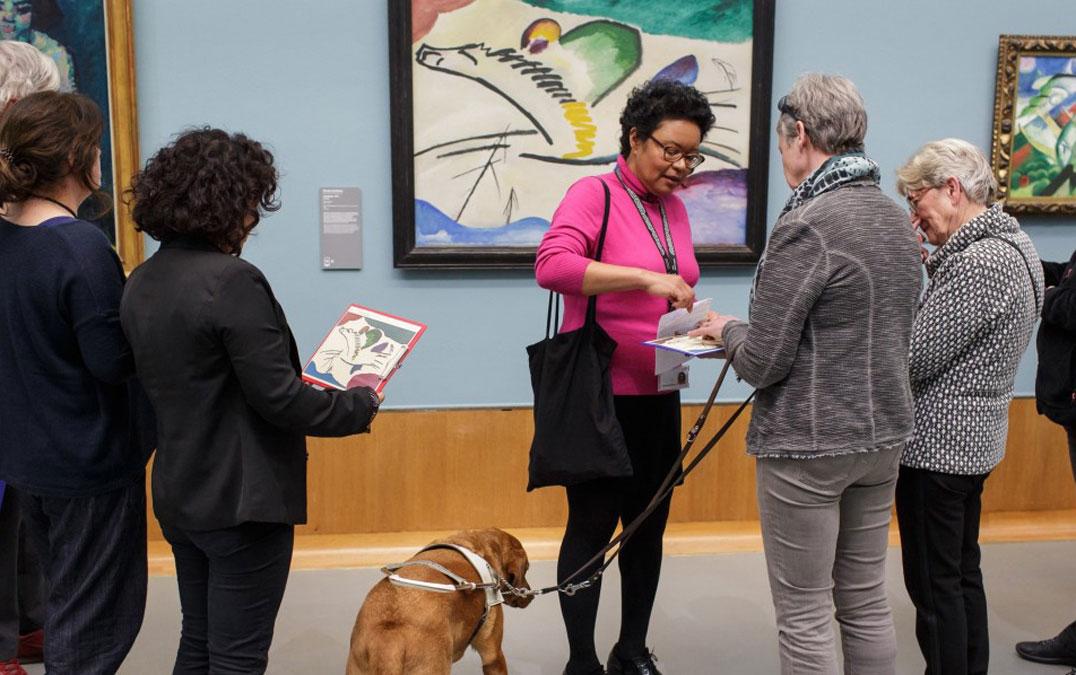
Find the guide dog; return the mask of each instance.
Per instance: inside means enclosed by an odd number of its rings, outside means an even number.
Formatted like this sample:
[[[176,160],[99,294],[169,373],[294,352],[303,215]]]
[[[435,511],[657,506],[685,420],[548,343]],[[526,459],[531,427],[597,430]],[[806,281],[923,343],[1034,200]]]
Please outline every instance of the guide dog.
[[[500,604],[489,604],[484,589],[440,592],[393,584],[386,578],[376,583],[367,596],[357,616],[352,633],[346,674],[354,675],[449,675],[452,663],[460,660],[469,644],[481,657],[484,675],[507,675],[506,661],[501,646],[503,635],[503,610]],[[431,544],[408,561],[424,560],[439,565],[465,580],[479,583],[481,578],[474,566],[461,551],[439,546],[463,546],[487,562],[495,577],[517,588],[530,589],[525,575],[530,566],[526,552],[517,538],[498,528],[481,530],[465,530]],[[453,584],[453,580],[437,570],[420,563],[399,569],[399,577],[440,584]],[[514,607],[526,607],[533,598],[504,593],[503,602]]]

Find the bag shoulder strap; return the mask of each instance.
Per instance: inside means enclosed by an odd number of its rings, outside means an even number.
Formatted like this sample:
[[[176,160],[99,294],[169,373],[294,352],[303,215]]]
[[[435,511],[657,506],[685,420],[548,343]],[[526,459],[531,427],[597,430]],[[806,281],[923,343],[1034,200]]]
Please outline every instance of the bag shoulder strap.
[[[1028,273],[1031,280],[1032,291],[1038,305],[1042,303],[1039,297],[1038,288],[1030,265],[1021,248],[1014,242],[1002,236],[995,236],[994,238],[1004,242],[1011,246],[1018,254],[1023,261],[1025,268]]]
[[[603,218],[594,260],[600,261],[604,246],[609,217],[610,207],[610,192],[608,186],[604,180],[598,177],[603,189],[604,197]],[[587,310],[584,326],[596,325],[597,298],[597,294],[589,296]]]
[[[607,184],[601,177],[596,177],[602,187],[604,195],[603,217],[598,239],[594,260],[600,262],[605,240],[609,219],[611,194]],[[551,289],[547,307],[547,316],[546,335],[547,339],[551,337],[551,329],[555,333],[560,323],[560,300]],[[597,295],[591,295],[588,301],[587,313],[584,325],[596,323],[596,307]]]

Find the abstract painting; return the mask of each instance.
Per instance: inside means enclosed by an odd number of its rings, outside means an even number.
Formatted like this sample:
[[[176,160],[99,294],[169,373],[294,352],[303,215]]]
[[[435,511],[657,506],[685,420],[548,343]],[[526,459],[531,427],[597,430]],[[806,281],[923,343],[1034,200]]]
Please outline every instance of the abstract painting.
[[[1001,197],[1005,199],[1006,210],[1019,213],[1076,213],[1076,37],[1016,36],[1004,35],[1000,37],[992,155]]]
[[[359,305],[351,305],[336,322],[303,370],[303,379],[314,385],[342,390],[366,385],[379,393],[426,330],[426,325]]]
[[[138,163],[137,132],[134,101],[134,70],[131,31],[130,0],[0,0],[0,39],[18,40],[32,44],[56,62],[61,76],[61,89],[85,94],[96,102],[105,117],[106,127],[101,141],[102,161],[102,190],[112,197],[113,209],[99,217],[100,205],[87,202],[79,214],[95,221],[115,245],[128,270],[141,261],[141,237],[134,232],[131,222],[117,195],[116,186],[125,187]]]
[[[700,147],[707,160],[678,193],[689,211],[698,259],[703,264],[754,263],[764,243],[773,19],[773,0],[720,0],[685,3],[656,3],[649,0],[414,0],[389,3],[392,91],[395,263],[397,267],[525,267],[533,264],[535,250],[567,188],[579,178],[611,170],[619,150],[619,115],[632,89],[650,79],[671,79],[695,86],[707,96],[718,122]]]

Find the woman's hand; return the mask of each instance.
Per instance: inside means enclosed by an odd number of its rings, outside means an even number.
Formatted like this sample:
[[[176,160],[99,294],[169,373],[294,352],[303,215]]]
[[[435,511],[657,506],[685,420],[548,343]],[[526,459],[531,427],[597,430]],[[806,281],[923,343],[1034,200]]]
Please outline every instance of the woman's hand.
[[[674,308],[683,308],[690,309],[695,301],[695,295],[693,290],[678,274],[662,274],[654,272],[647,272],[644,281],[644,290],[651,295],[666,298]]]
[[[911,222],[913,230],[916,234],[920,250],[921,262],[925,262],[929,256],[929,251],[924,247],[925,239],[920,227],[920,217],[914,213],[911,216]]]
[[[726,325],[731,321],[738,320],[736,317],[728,315],[721,315],[714,312],[710,312],[705,320],[699,324],[699,326],[693,330],[689,331],[688,335],[694,337],[705,336],[722,342],[722,333]]]

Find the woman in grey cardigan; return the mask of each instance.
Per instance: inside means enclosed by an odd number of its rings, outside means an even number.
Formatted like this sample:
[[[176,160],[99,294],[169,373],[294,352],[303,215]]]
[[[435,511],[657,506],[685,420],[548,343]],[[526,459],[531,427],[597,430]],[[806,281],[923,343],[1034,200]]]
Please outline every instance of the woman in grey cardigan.
[[[1043,277],[1037,252],[1016,221],[993,202],[997,186],[987,160],[975,146],[956,138],[927,143],[898,172],[897,190],[910,202],[913,224],[936,249],[924,261],[930,280],[922,299],[912,335],[910,369],[915,408],[915,436],[903,453],[897,489],[897,512],[901,535],[905,584],[917,611],[916,633],[929,675],[972,675],[988,672],[987,620],[978,541],[982,488],[987,477],[1003,457],[1007,433],[1008,413],[1017,366],[1029,342],[1042,301]]]
[[[757,492],[766,558],[777,621],[782,672],[836,675],[839,671],[832,620],[835,605],[847,673],[889,675],[895,673],[896,639],[886,594],[884,566],[891,509],[900,453],[912,432],[912,405],[908,374],[908,349],[917,300],[922,283],[917,244],[903,209],[879,190],[879,167],[862,153],[867,118],[861,97],[851,82],[841,77],[811,74],[800,77],[779,104],[777,138],[786,180],[794,192],[772,230],[764,256],[757,269],[748,323],[716,314],[694,333],[721,336],[736,374],[759,390],[747,438],[748,452],[756,457]]]

